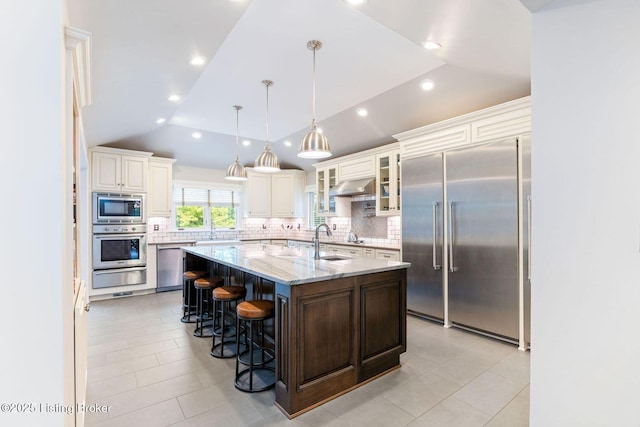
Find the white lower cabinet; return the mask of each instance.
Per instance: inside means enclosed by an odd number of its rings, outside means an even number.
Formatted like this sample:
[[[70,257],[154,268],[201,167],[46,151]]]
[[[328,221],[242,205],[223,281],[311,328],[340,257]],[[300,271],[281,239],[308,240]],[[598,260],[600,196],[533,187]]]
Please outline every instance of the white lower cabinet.
[[[400,261],[400,251],[394,250],[380,249],[376,249],[376,258],[379,259],[385,259],[395,261]]]
[[[327,245],[327,252],[332,253],[338,255],[342,255],[354,257],[362,257],[362,248],[356,248],[348,246],[336,245]]]
[[[295,240],[288,240],[288,247],[297,249],[301,249],[312,248],[314,247],[313,243]]]
[[[339,255],[353,257],[358,257],[393,260],[396,261],[400,261],[400,251],[393,249],[379,249],[368,247],[356,247],[353,245],[348,245],[320,243],[319,247],[321,252],[325,252],[330,255]],[[294,240],[288,240],[288,242],[284,244],[291,248],[313,248],[313,244],[314,243]],[[275,244],[276,240],[271,240],[271,244]]]

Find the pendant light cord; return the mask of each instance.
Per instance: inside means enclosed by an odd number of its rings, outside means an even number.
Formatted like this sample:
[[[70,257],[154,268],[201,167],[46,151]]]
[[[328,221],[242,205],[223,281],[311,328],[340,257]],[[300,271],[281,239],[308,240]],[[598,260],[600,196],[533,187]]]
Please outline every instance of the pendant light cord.
[[[307,48],[313,51],[313,55],[312,84],[312,129],[315,129],[316,125],[316,51],[322,47],[322,43],[317,40],[312,40],[307,43]]]
[[[312,127],[315,128],[316,122],[316,45],[313,48],[313,58],[312,87]]]
[[[266,87],[266,141],[266,147],[268,150],[269,146],[269,88],[272,84],[273,86],[273,81],[269,80],[263,80],[262,82]]]
[[[266,87],[266,140],[267,146],[269,143],[269,88],[270,84],[269,83],[265,83]]]
[[[240,159],[239,158],[239,110],[243,107],[236,105],[234,107],[236,110],[236,160]]]

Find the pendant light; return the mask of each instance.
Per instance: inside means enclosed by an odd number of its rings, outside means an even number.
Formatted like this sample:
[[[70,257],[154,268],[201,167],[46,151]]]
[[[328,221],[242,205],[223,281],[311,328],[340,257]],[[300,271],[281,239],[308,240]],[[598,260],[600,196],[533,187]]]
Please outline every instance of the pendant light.
[[[297,156],[303,158],[316,159],[328,157],[332,155],[327,139],[322,133],[317,130],[316,122],[315,95],[315,52],[322,47],[322,43],[316,40],[312,40],[307,43],[307,48],[313,51],[313,78],[312,101],[312,107],[313,117],[310,131],[304,137],[300,146]]]
[[[274,82],[270,80],[263,80],[262,82],[266,88],[266,142],[264,150],[258,157],[255,162],[254,167],[254,171],[272,173],[280,171],[279,162],[277,156],[271,152],[269,144],[269,88]]]
[[[232,106],[236,111],[236,157],[234,163],[228,167],[225,178],[229,180],[238,181],[247,181],[247,176],[245,168],[239,163],[238,150],[239,143],[238,142],[239,137],[238,132],[239,110],[243,108],[238,105]]]

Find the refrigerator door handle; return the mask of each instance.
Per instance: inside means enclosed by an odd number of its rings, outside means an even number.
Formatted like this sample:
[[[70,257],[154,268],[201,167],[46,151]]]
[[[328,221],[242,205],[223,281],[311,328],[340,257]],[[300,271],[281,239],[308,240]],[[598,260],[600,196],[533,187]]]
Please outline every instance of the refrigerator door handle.
[[[458,269],[454,266],[453,235],[453,222],[454,224],[453,215],[453,208],[454,202],[452,201],[448,203],[448,215],[449,225],[448,229],[449,243],[449,272],[454,272]]]
[[[441,267],[441,265],[437,264],[437,241],[436,243],[437,237],[437,207],[439,206],[439,202],[434,201],[432,207],[432,213],[433,217],[432,232],[433,237],[432,242],[432,266],[434,270],[439,270]]]
[[[530,282],[531,278],[531,265],[532,253],[531,249],[532,243],[531,244],[532,238],[531,234],[532,232],[532,198],[530,194],[527,197],[527,252],[528,250],[527,257],[527,278]]]

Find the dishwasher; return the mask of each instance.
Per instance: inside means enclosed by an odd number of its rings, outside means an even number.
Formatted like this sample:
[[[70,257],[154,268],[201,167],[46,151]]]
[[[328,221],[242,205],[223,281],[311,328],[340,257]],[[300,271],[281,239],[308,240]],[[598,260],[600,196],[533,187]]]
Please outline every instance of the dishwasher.
[[[179,247],[188,245],[185,244],[157,245],[157,292],[161,292],[182,289],[183,285],[183,267],[184,253]]]

